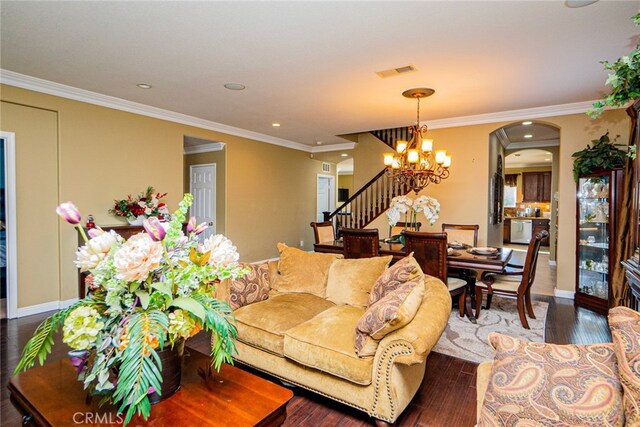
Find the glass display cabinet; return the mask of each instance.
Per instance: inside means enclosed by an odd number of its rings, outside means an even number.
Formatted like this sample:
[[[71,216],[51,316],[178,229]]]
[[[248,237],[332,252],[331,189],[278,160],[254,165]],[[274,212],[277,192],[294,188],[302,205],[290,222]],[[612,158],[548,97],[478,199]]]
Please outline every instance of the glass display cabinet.
[[[609,272],[614,253],[617,204],[616,194],[621,182],[621,170],[608,170],[579,177],[577,187],[577,214],[576,282],[575,305],[587,308],[603,314],[608,312],[609,300],[611,296],[611,276]]]

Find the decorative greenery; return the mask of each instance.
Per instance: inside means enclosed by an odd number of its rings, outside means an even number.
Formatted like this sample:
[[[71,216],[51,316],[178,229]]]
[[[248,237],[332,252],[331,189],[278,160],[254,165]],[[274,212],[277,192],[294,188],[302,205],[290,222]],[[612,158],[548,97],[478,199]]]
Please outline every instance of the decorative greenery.
[[[167,345],[181,350],[186,340],[204,328],[212,334],[212,364],[218,371],[223,362],[232,363],[232,356],[236,351],[234,340],[238,331],[228,303],[215,298],[216,283],[221,280],[240,277],[248,272],[238,264],[238,253],[230,241],[221,235],[212,236],[199,243],[197,236],[207,227],[203,224],[196,226],[194,217],[189,222],[186,237],[181,228],[193,198],[186,193],[170,223],[162,223],[156,218],[149,218],[143,223],[145,231],[125,241],[113,231],[106,232],[98,228],[89,230],[89,240],[80,225],[81,215],[71,202],[61,204],[56,211],[70,223],[76,225],[87,243],[76,251],[76,264],[81,270],[91,272],[87,278],[91,292],[86,298],[42,321],[26,345],[14,375],[33,367],[36,358],[43,364],[54,343],[53,334],[63,327],[63,342],[73,348],[71,362],[77,369],[78,378],[91,393],[103,396],[101,403],[112,402],[118,405],[118,414],[125,413],[124,424],[129,423],[133,415],[140,414],[146,419],[152,409],[148,395],[154,392],[162,394],[161,362],[158,353]]]
[[[578,176],[588,174],[599,168],[602,169],[613,169],[623,167],[626,157],[635,158],[635,146],[629,146],[627,152],[617,147],[628,147],[623,144],[615,144],[619,136],[618,134],[612,143],[609,137],[608,131],[598,139],[592,140],[593,146],[587,145],[585,149],[571,154],[575,158],[573,169],[574,180],[578,183]]]
[[[605,84],[611,85],[611,93],[602,100],[595,102],[592,109],[586,112],[594,119],[601,115],[605,106],[618,107],[624,106],[628,102],[640,96],[640,38],[635,48],[629,55],[618,59],[613,63],[606,61],[601,61],[605,69],[612,71],[609,75]],[[632,18],[636,26],[640,25],[640,12]]]

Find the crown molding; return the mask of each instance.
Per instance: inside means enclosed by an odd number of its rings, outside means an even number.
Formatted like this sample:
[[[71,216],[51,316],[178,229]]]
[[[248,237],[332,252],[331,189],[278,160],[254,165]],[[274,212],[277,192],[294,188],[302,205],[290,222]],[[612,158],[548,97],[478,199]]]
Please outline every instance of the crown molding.
[[[340,144],[336,144],[311,147],[311,153],[318,153],[338,151],[347,150],[351,150],[355,148],[357,144],[355,143],[344,143]]]
[[[474,115],[432,120],[423,123],[428,125],[429,129],[434,129],[484,124],[500,122],[519,121],[523,120],[584,113],[593,106],[592,105],[596,100],[540,107]],[[604,108],[608,110],[613,108]]]
[[[505,148],[509,151],[520,149],[526,149],[533,148],[546,147],[559,146],[561,142],[557,139],[552,139],[554,140],[542,141],[521,142],[515,143],[511,143]]]
[[[223,150],[226,144],[221,142],[212,142],[210,143],[193,146],[188,147],[184,147],[184,154],[194,154],[212,152],[219,151]]]
[[[3,69],[0,69],[0,83],[51,95],[141,115],[223,133],[255,140],[271,144],[307,152],[312,152],[313,147],[296,142],[259,133],[171,111],[102,94],[26,75]]]

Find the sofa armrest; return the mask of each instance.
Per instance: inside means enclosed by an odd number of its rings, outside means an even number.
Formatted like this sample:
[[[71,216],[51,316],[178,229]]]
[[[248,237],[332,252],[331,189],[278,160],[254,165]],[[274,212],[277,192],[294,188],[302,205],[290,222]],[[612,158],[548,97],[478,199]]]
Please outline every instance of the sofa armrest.
[[[486,391],[490,380],[491,370],[494,362],[488,361],[480,363],[477,369],[476,387],[477,391],[477,421],[480,422],[480,417],[481,409],[483,405]]]
[[[451,298],[447,288],[442,281],[434,277],[425,275],[425,292],[422,303],[414,319],[407,325],[386,335],[381,341],[376,352],[376,360],[380,359],[390,346],[400,346],[405,347],[407,351],[400,351],[392,362],[410,365],[423,362],[428,354],[438,341],[448,322],[451,311]]]
[[[215,294],[215,299],[222,300],[228,303],[230,302],[230,279],[226,279],[219,282],[216,287]]]

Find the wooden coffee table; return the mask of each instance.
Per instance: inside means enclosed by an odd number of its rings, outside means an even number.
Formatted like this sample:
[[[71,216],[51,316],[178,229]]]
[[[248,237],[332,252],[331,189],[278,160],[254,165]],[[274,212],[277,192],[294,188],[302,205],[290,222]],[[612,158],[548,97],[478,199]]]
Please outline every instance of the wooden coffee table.
[[[286,404],[294,396],[290,390],[235,367],[224,364],[218,374],[213,369],[211,376],[206,375],[210,357],[187,347],[184,357],[181,387],[174,395],[152,407],[151,414],[145,424],[156,426],[280,426],[286,418]],[[8,387],[12,403],[26,417],[30,417],[33,423],[43,426],[67,426],[82,424],[110,426],[122,424],[123,417],[117,417],[115,406],[107,405],[100,408],[98,404],[99,398],[88,399],[81,382],[77,381],[74,368],[65,359],[31,369],[10,379]],[[134,417],[129,426],[145,425],[143,417]]]

